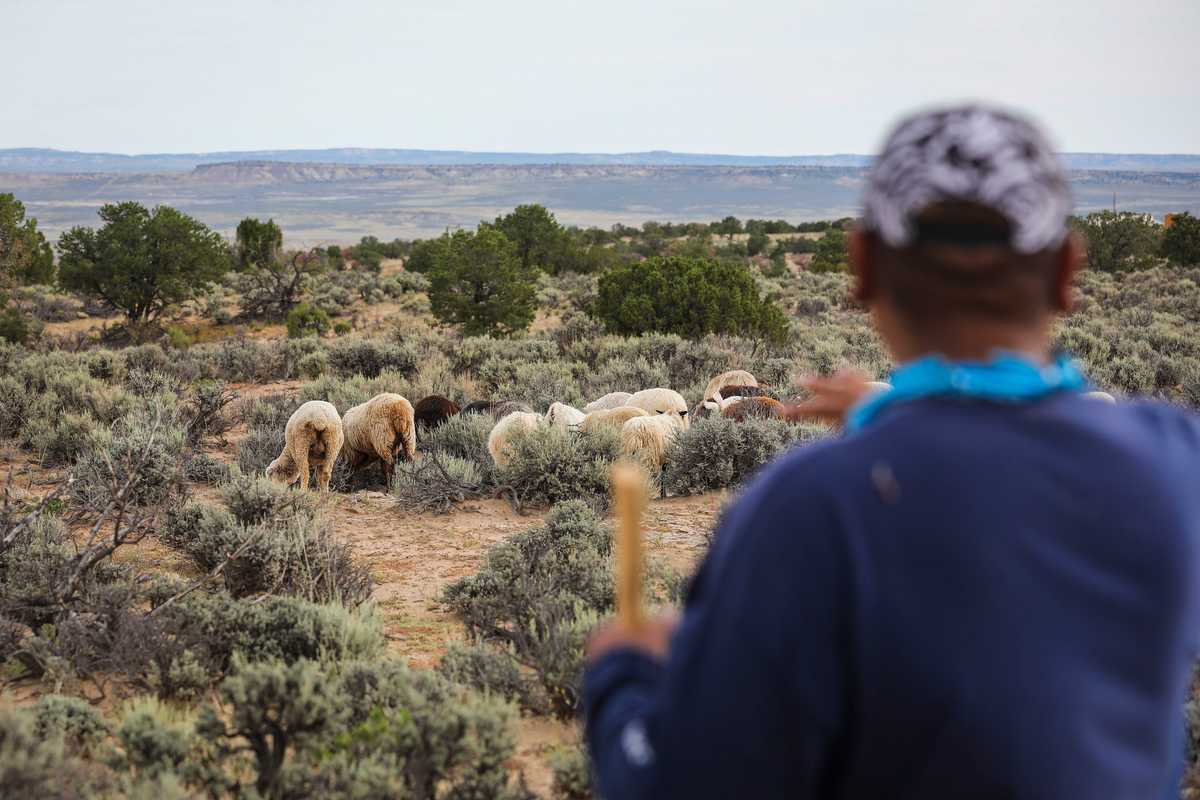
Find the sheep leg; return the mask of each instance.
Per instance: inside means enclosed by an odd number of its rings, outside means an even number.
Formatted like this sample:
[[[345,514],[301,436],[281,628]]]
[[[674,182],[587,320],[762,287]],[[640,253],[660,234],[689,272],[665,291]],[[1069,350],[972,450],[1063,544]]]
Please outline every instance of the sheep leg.
[[[316,468],[316,482],[319,491],[328,492],[333,470],[333,462],[327,460]]]
[[[403,441],[403,446],[406,460],[411,461],[415,461],[417,457],[417,448],[415,428],[415,424],[407,426],[402,435]]]
[[[308,446],[294,449],[293,458],[299,473],[298,477],[300,489],[303,491],[309,489],[310,473],[310,469],[308,459]]]
[[[394,474],[394,461],[390,458],[381,460],[385,486],[390,490],[393,482]]]
[[[370,439],[372,448],[375,454],[382,462],[382,470],[385,484],[390,489],[393,473],[395,440],[396,436],[389,424],[382,422],[371,427]]]

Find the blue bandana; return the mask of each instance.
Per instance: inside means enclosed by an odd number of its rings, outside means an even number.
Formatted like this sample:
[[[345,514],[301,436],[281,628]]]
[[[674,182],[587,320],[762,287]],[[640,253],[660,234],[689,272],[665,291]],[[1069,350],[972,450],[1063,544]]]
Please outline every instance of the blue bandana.
[[[953,362],[935,354],[903,365],[892,374],[890,381],[892,388],[868,396],[849,411],[846,424],[847,431],[855,431],[868,425],[883,411],[893,405],[933,396],[971,398],[1001,403],[1020,403],[1031,402],[1058,392],[1079,392],[1089,389],[1088,382],[1072,358],[1062,354],[1050,365],[1040,366],[1019,355],[998,351],[991,360],[984,362]]]

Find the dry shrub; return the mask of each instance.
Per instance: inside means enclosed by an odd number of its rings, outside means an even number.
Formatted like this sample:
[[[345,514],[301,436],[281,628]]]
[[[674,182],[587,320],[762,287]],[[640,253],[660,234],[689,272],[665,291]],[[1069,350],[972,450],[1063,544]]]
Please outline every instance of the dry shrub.
[[[415,461],[398,463],[395,471],[392,492],[400,509],[412,512],[434,511],[444,513],[466,500],[481,498],[494,491],[485,481],[484,475],[475,462],[448,455],[438,451]]]
[[[210,571],[225,563],[221,573],[226,589],[236,597],[267,593],[284,594],[318,602],[335,602],[353,608],[368,599],[373,584],[368,570],[355,561],[350,545],[336,536],[330,523],[315,507],[315,495],[284,488],[264,478],[236,476],[223,489],[224,510],[194,502],[170,513],[159,538],[184,552],[203,570]]]
[[[582,499],[597,507],[607,507],[610,490],[609,471],[619,452],[619,432],[610,428],[601,428],[586,434],[568,431],[555,427],[539,427],[528,431],[518,432],[511,439],[511,455],[507,464],[496,471],[496,481],[512,499],[517,507],[543,507],[575,499]]]
[[[612,606],[611,532],[584,502],[577,500],[558,505],[547,517],[544,526],[515,535],[489,551],[481,572],[447,586],[442,599],[463,621],[470,639],[499,646],[497,651],[535,673],[554,715],[570,719],[578,706],[583,647],[588,632]]]
[[[696,420],[688,429],[675,437],[668,450],[664,481],[668,492],[684,495],[696,494],[738,485],[746,481],[766,463],[778,457],[793,445],[817,438],[825,433],[825,429],[815,426],[801,426],[775,419],[750,419],[738,422],[721,417]]]

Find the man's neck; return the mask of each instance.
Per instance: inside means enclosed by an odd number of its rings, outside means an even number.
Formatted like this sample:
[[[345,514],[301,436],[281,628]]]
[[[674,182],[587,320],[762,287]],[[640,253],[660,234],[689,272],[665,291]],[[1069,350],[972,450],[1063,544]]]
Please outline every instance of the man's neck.
[[[989,325],[985,323],[973,325],[969,328],[950,331],[929,332],[924,335],[914,332],[898,338],[904,340],[891,342],[894,357],[898,363],[905,363],[927,355],[938,354],[955,361],[986,361],[998,350],[1020,355],[1040,364],[1049,364],[1052,360],[1052,350],[1048,331],[1040,328],[1026,327],[1015,328],[1008,325]]]

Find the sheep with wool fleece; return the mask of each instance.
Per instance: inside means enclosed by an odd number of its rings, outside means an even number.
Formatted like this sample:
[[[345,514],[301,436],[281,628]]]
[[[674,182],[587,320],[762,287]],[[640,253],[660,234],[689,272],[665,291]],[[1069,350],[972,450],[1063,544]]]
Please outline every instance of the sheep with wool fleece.
[[[271,480],[288,486],[298,481],[302,490],[309,488],[309,468],[316,468],[316,482],[319,490],[327,491],[335,462],[344,444],[343,423],[335,407],[326,401],[315,400],[304,403],[290,416],[285,428],[285,444],[282,453],[267,466],[266,475]]]

